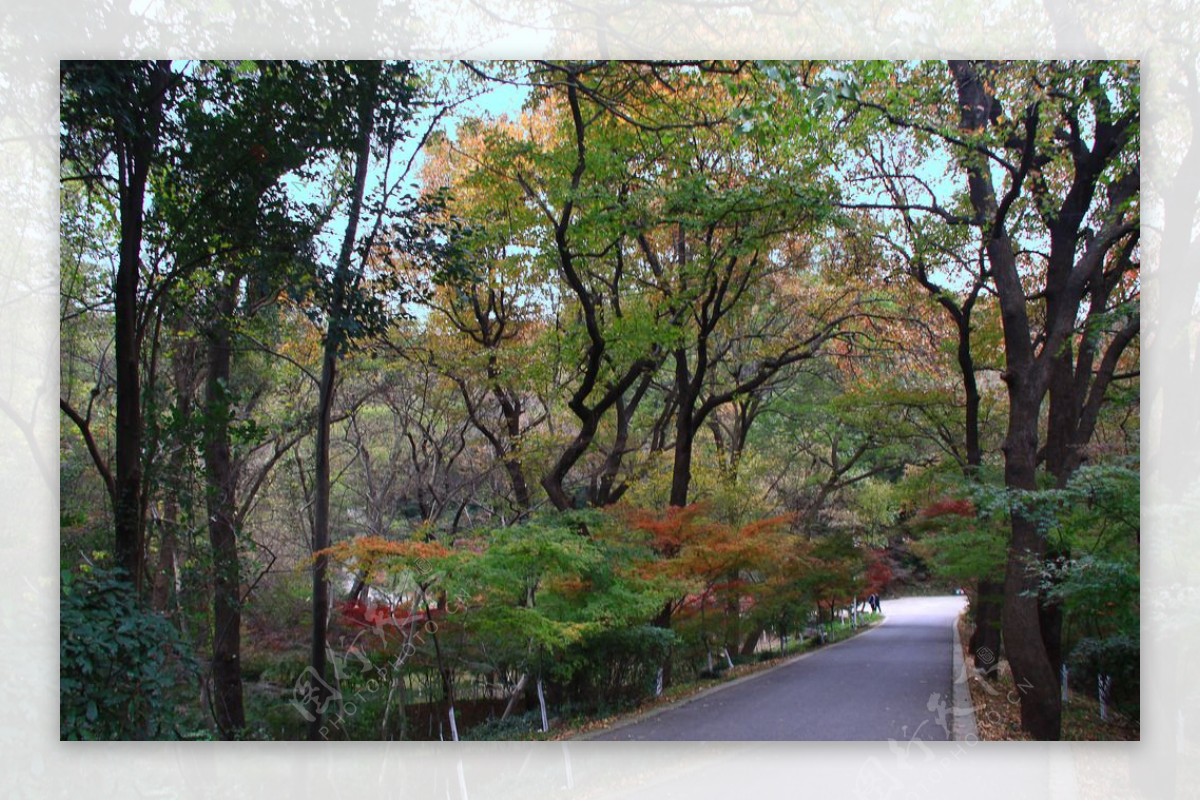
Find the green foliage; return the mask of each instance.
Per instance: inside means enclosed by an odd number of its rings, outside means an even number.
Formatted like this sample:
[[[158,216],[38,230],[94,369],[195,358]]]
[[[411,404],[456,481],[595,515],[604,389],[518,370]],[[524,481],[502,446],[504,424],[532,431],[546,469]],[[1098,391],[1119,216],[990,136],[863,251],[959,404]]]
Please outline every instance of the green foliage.
[[[882,533],[897,521],[899,514],[898,493],[893,483],[869,477],[858,484],[851,499],[853,507],[865,525],[867,538],[875,545],[882,545]]]
[[[1086,558],[1063,567],[1046,566],[1044,588],[1055,598],[1083,612],[1092,604],[1113,602],[1120,604],[1136,601],[1137,570],[1136,557],[1139,522],[1139,478],[1137,472],[1126,465],[1087,465],[1076,471],[1064,489],[1049,488],[1032,491],[1015,491],[991,482],[957,480],[941,486],[947,497],[968,499],[944,504],[966,503],[970,513],[935,514],[941,502],[933,504],[909,522],[909,529],[923,533],[915,548],[941,576],[964,582],[982,578],[999,579],[1003,574],[1010,515],[1017,510],[1035,519],[1053,545],[1066,552],[1086,554]],[[1080,597],[1072,602],[1070,597],[1074,592]]]
[[[1064,488],[1045,486],[1033,491],[1015,490],[989,483],[970,483],[967,488],[981,516],[1006,520],[1017,511],[1033,520],[1048,537],[1067,547],[1081,547],[1091,552],[1112,547],[1121,548],[1136,540],[1140,524],[1139,474],[1134,463],[1086,465],[1075,471]],[[1041,480],[1046,484],[1051,483],[1051,477],[1042,475]]]
[[[62,573],[60,624],[60,737],[64,740],[171,739],[180,736],[176,726],[182,721],[174,706],[181,694],[191,695],[198,669],[181,637],[166,619],[141,607],[130,584],[120,570],[92,567],[80,578],[65,569]]]
[[[472,728],[461,737],[464,741],[484,741],[515,740],[526,739],[535,732],[540,730],[540,710],[534,709],[518,715],[512,715],[505,719],[494,718]]]
[[[947,501],[927,507],[908,524],[911,531],[920,532],[919,539],[913,543],[912,549],[932,570],[938,577],[950,580],[956,584],[971,585],[982,580],[1002,580],[1005,568],[1008,535],[1006,519],[980,515],[974,505],[966,501]],[[938,513],[942,507],[952,511]]]
[[[631,625],[649,618],[665,600],[663,593],[630,571],[630,551],[619,543],[592,537],[583,525],[588,516],[574,513],[543,515],[523,524],[489,532],[486,550],[467,563],[455,578],[460,594],[481,600],[470,612],[467,625],[485,644],[488,651],[531,669],[550,656],[556,670],[565,680],[570,663],[559,660],[565,650],[584,641],[589,636]]]
[[[1140,475],[1135,464],[1118,463],[1086,465],[1077,470],[1064,489],[1054,499],[1058,505],[1055,534],[1073,549],[1093,554],[1110,553],[1136,559],[1140,528]]]
[[[1113,677],[1113,703],[1125,713],[1137,716],[1140,689],[1138,532],[1139,528],[1139,482],[1137,472],[1125,464],[1099,464],[1080,467],[1063,488],[1052,487],[1020,493],[988,482],[951,482],[946,497],[955,498],[930,504],[910,522],[910,528],[921,533],[913,547],[939,575],[967,585],[981,579],[1000,580],[1004,577],[1009,519],[1015,510],[1034,518],[1058,553],[1076,555],[1047,560],[1044,564],[1030,567],[1040,573],[1037,591],[1043,603],[1061,606],[1064,613],[1063,638],[1073,690],[1094,696],[1099,673]]]
[[[594,711],[614,709],[650,696],[654,691],[658,670],[677,643],[678,637],[669,629],[644,624],[611,628],[586,637],[578,644],[564,652],[551,668],[551,678],[564,684],[564,695],[567,701]]]
[[[369,531],[371,540],[333,550],[397,616],[422,625],[375,648],[431,706],[447,691],[463,704],[537,674],[557,709],[615,707],[646,693],[668,653],[684,676],[721,643],[731,648],[758,628],[791,636],[814,613],[930,568],[956,586],[1003,575],[1013,512],[1035,519],[1058,563],[1028,566],[1043,577],[1039,593],[1065,610],[1064,644],[1082,670],[1119,672],[1137,664],[1139,509],[1137,463],[1093,463],[1137,450],[1136,341],[1116,369],[1085,464],[1063,488],[1044,475],[1036,492],[1009,491],[1001,480],[1006,350],[995,281],[962,171],[988,151],[1011,164],[1033,164],[1006,218],[1031,302],[1042,305],[1040,243],[1072,171],[1071,132],[1093,141],[1138,102],[1137,66],[1112,62],[994,62],[977,73],[1003,102],[988,123],[966,132],[946,62],[507,62],[478,68],[529,89],[523,109],[466,118],[459,102],[488,83],[430,92],[447,66],[382,61],[67,62],[62,69],[61,398],[82,417],[61,436],[62,559],[112,545],[112,491],[99,479],[114,449],[113,271],[123,239],[119,145],[146,138],[147,198],[124,211],[146,219],[136,266],[140,384],[142,480],[150,566],[161,544],[177,627],[206,637],[216,564],[201,535],[216,482],[203,472],[206,445],[228,444],[243,575],[310,564],[306,526],[322,530],[317,548]],[[63,737],[170,736],[167,676],[184,669],[183,651],[157,655],[170,630],[98,571],[64,579]],[[288,686],[304,668],[311,590],[307,573],[276,573],[256,585],[244,615],[257,650],[243,656],[244,674]],[[1101,262],[1118,285],[1086,288],[1093,307],[1066,336],[1074,362],[1137,319],[1137,250]],[[1080,229],[1095,248],[1136,208],[1136,192],[1105,216],[1126,172],[1136,177],[1137,123],[1108,160]],[[320,403],[332,413],[330,523],[318,522],[309,442],[322,348],[347,368]],[[545,506],[617,501],[659,511],[678,497],[707,504],[706,515],[625,525],[595,514],[539,514]],[[965,481],[968,406],[961,368],[978,374],[980,467]],[[295,711],[257,686],[251,719],[283,737],[294,731]],[[342,733],[380,737],[381,696],[373,694]],[[951,317],[969,297],[972,364],[963,367]],[[518,717],[478,728],[479,737],[525,736],[532,720]],[[970,514],[922,515],[935,498],[970,503]],[[682,494],[672,454],[679,443],[694,445]],[[221,380],[203,350],[233,354]],[[340,689],[357,692],[373,679],[350,670]],[[333,622],[329,644],[364,633]],[[916,541],[910,551],[893,534],[902,521]],[[409,192],[407,168],[421,163],[420,185]],[[1030,159],[1011,158],[1029,133]],[[863,550],[892,540],[887,556]]]
[[[810,89],[810,102],[815,113],[824,114],[836,109],[841,101],[855,99],[861,90],[860,79],[856,71],[835,67],[827,67],[820,74]]]
[[[1111,701],[1121,712],[1136,718],[1140,708],[1140,638],[1135,629],[1133,633],[1117,634],[1105,637],[1087,637],[1080,640],[1072,650],[1068,662],[1070,671],[1069,684],[1074,692],[1096,697],[1098,690],[1098,676],[1105,675],[1111,679]]]
[[[265,631],[289,631],[306,628],[311,625],[311,603],[312,585],[310,576],[297,570],[271,574],[256,587],[245,615],[248,622]]]
[[[1084,623],[1085,630],[1102,633],[1138,632],[1140,576],[1135,563],[1120,559],[1107,559],[1088,555],[1059,565],[1048,564],[1043,574],[1043,591],[1048,598],[1061,602],[1069,613]]]
[[[821,538],[814,543],[810,552],[810,567],[795,581],[808,596],[816,601],[831,604],[847,601],[861,592],[866,574],[866,556],[850,534],[836,533]]]
[[[914,545],[913,549],[938,576],[962,584],[974,583],[979,580],[997,580],[1003,577],[1007,542],[1006,532],[1001,526],[957,521],[947,523],[945,529],[927,536]]]

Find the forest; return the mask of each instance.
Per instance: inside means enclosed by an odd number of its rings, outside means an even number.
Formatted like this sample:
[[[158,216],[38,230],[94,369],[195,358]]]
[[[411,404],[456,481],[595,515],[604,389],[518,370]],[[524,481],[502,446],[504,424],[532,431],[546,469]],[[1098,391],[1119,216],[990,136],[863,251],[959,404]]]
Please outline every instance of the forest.
[[[60,72],[60,735],[62,739],[500,739],[549,736],[568,723],[609,715],[741,665],[817,646],[870,619],[866,596],[966,593],[971,654],[983,682],[1012,681],[1026,737],[1062,738],[1064,687],[1107,687],[1112,708],[1139,718],[1140,78],[1136,62],[1098,61],[502,61],[63,61]]]

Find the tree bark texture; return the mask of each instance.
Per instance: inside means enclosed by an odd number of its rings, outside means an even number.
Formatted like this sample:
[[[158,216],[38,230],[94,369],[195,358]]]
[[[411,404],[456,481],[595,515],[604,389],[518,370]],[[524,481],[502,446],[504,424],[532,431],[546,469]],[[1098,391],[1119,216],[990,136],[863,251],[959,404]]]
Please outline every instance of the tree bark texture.
[[[352,264],[358,237],[358,229],[363,213],[376,117],[377,95],[380,64],[376,63],[362,79],[365,83],[357,102],[358,129],[354,157],[354,175],[349,197],[346,228],[332,279],[331,296],[327,310],[328,320],[323,346],[322,370],[319,383],[318,416],[315,443],[313,502],[313,549],[314,553],[312,606],[311,667],[317,679],[310,703],[308,739],[315,740],[322,737],[323,712],[328,696],[326,673],[326,645],[330,595],[328,576],[329,556],[324,552],[330,545],[330,498],[331,488],[330,443],[338,361],[346,342],[348,325],[352,313],[348,307],[356,276]]]
[[[1002,203],[997,199],[983,153],[972,151],[963,155],[970,200],[983,226],[984,247],[996,285],[1004,334],[1007,385],[1010,404],[1007,435],[1004,446],[1006,487],[1012,492],[1035,491],[1038,442],[1038,420],[1044,389],[1037,372],[1024,288],[1018,273],[1014,246],[1008,234]],[[1040,567],[1045,545],[1042,533],[1019,505],[1014,503],[1006,569],[1002,627],[1005,650],[1019,692],[1023,727],[1038,739],[1058,740],[1061,721],[1061,702],[1056,680],[1041,638],[1037,596]],[[1000,113],[974,65],[968,62],[950,62],[960,108],[959,128],[965,131],[982,130]]]
[[[113,293],[116,394],[114,497],[115,556],[118,564],[124,568],[140,594],[143,586],[144,568],[144,516],[142,498],[142,390],[140,364],[142,340],[139,323],[139,293],[145,198],[150,167],[155,155],[172,75],[169,61],[157,61],[153,67],[138,121],[117,120],[115,153],[119,174],[118,201],[120,220],[119,258]]]
[[[231,280],[219,288],[217,319],[209,334],[208,372],[206,382],[206,431],[204,451],[207,493],[208,528],[213,560],[213,612],[212,697],[216,722],[222,738],[233,739],[245,726],[240,655],[241,604],[240,591],[240,566],[237,533],[236,473],[233,465],[230,432],[230,420],[233,410],[229,386],[232,358],[232,343],[227,321],[231,318],[239,281]]]

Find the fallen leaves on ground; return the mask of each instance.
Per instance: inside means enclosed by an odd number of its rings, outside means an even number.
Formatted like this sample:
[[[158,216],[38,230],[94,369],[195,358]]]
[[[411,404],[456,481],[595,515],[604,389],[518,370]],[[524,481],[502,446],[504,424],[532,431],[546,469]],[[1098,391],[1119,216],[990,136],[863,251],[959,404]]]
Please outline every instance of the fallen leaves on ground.
[[[1029,735],[1021,729],[1019,695],[1006,660],[1000,659],[997,680],[991,681],[983,678],[977,670],[967,647],[973,628],[964,615],[959,621],[960,638],[962,642],[979,737],[983,741],[1030,740]],[[1071,692],[1068,702],[1063,705],[1062,734],[1061,739],[1065,741],[1124,741],[1140,739],[1140,723],[1110,710],[1108,722],[1100,720],[1098,700]]]

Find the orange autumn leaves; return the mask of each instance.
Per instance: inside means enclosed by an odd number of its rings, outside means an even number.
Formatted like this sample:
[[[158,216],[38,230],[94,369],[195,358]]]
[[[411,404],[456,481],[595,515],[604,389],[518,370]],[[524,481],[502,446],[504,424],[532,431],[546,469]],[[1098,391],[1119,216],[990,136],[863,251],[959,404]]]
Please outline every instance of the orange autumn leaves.
[[[650,537],[650,546],[659,557],[653,564],[679,576],[699,576],[739,569],[751,570],[764,568],[778,560],[781,551],[789,545],[786,529],[790,516],[780,516],[753,522],[740,527],[714,521],[708,517],[708,508],[703,504],[693,504],[683,507],[669,507],[665,513],[641,509],[623,509],[616,513],[631,530],[643,532]]]
[[[640,567],[642,575],[658,585],[673,587],[675,595],[669,604],[672,614],[683,608],[702,607],[718,593],[738,595],[740,608],[752,607],[780,583],[785,583],[807,565],[806,549],[788,530],[791,516],[773,517],[738,526],[712,520],[704,503],[670,508],[663,512],[626,508],[617,513],[629,530],[645,535],[655,558]]]
[[[595,521],[555,540],[549,557],[535,559],[523,551],[531,548],[542,554],[532,541],[525,549],[509,533],[494,540],[473,538],[449,545],[434,541],[392,541],[377,537],[363,537],[336,545],[326,553],[352,569],[368,573],[368,582],[409,575],[426,591],[443,591],[446,576],[457,573],[460,579],[449,583],[450,593],[464,593],[479,612],[488,597],[532,598],[527,588],[511,587],[514,593],[474,592],[460,578],[474,573],[500,575],[487,567],[491,552],[515,578],[538,576],[531,586],[539,588],[537,606],[553,597],[573,606],[600,592],[598,576],[606,587],[616,580],[629,592],[644,596],[640,602],[622,601],[642,609],[670,609],[671,615],[693,613],[720,598],[724,609],[734,600],[743,615],[758,606],[773,608],[784,602],[802,605],[827,599],[830,571],[845,578],[836,582],[840,591],[863,594],[888,580],[877,571],[843,570],[844,553],[832,560],[823,554],[821,542],[799,537],[791,529],[791,516],[772,517],[738,525],[719,521],[703,503],[663,511],[614,506]],[[596,558],[568,559],[563,556],[571,542]],[[536,540],[542,524],[529,524],[529,535]],[[520,571],[510,564],[516,556],[524,557]],[[603,557],[604,567],[599,572],[594,559]],[[553,524],[554,530],[565,531],[564,525]]]
[[[326,555],[340,563],[353,566],[357,570],[364,572],[368,582],[380,580],[384,575],[409,572],[419,579],[432,576],[456,552],[437,541],[405,540],[389,540],[377,535],[368,535],[340,542],[314,556]]]

